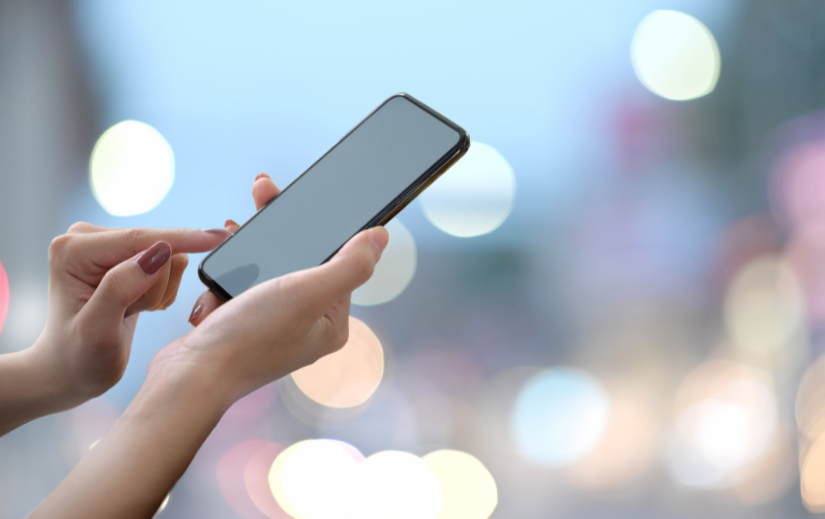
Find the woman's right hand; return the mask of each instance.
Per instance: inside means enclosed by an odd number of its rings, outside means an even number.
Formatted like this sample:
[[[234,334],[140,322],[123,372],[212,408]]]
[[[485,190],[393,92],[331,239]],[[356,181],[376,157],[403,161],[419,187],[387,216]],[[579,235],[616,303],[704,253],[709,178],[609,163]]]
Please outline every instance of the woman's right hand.
[[[351,292],[369,279],[389,239],[386,229],[379,227],[361,232],[355,236],[326,264],[271,280],[256,286],[222,305],[215,295],[207,292],[199,300],[195,311],[201,305],[201,312],[191,321],[198,326],[190,333],[161,350],[150,364],[148,381],[156,377],[177,377],[184,373],[205,376],[221,385],[220,394],[227,396],[222,405],[227,406],[246,394],[340,349],[347,342]],[[253,192],[258,209],[279,192],[267,175],[258,175]],[[234,230],[235,224],[230,221],[226,227]]]

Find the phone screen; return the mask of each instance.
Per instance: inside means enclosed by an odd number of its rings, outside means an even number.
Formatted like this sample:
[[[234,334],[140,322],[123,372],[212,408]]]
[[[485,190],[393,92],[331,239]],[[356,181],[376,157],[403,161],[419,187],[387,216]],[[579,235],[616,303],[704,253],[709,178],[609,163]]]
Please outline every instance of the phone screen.
[[[411,189],[438,172],[438,168],[459,152],[465,132],[436,113],[402,95],[391,97],[225,242],[201,263],[201,272],[226,293],[222,296],[234,297],[257,284],[296,271],[317,266],[329,259],[342,245],[363,228],[374,225],[409,193]]]

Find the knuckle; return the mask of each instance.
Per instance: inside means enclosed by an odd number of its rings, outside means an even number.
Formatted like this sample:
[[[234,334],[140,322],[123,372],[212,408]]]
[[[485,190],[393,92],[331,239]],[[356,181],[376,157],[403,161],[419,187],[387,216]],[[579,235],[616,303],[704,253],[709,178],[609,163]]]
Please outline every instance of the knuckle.
[[[49,247],[49,256],[50,266],[54,267],[58,262],[62,261],[65,252],[73,238],[68,233],[57,237],[52,240]]]
[[[92,225],[86,222],[77,222],[71,225],[67,230],[67,234],[76,234],[83,233],[90,229]]]
[[[103,290],[107,298],[115,303],[124,304],[128,303],[130,298],[127,282],[121,275],[118,275],[118,269],[112,269],[105,274],[101,283],[98,289]]]
[[[125,239],[132,241],[138,241],[145,237],[147,234],[146,230],[142,228],[130,228],[123,231],[123,235]]]

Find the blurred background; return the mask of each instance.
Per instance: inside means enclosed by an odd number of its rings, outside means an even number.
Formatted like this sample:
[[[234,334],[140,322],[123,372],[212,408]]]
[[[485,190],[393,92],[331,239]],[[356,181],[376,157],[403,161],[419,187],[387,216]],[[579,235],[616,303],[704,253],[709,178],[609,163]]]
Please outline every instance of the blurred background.
[[[313,519],[350,516],[425,519],[548,518],[805,517],[825,510],[825,280],[825,6],[816,0],[662,1],[350,2],[47,1],[0,0],[0,354],[27,348],[45,325],[49,241],[79,220],[110,227],[220,227],[227,217],[243,222],[254,213],[250,192],[254,176],[264,170],[283,188],[390,94],[407,91],[466,128],[474,140],[469,155],[390,224],[391,243],[373,280],[355,294],[351,340],[341,352],[251,394],[229,410],[158,513],[158,517]],[[25,517],[115,422],[136,393],[155,352],[190,329],[186,319],[202,289],[193,256],[173,308],[141,316],[126,375],[110,392],[76,409],[38,420],[0,439],[0,517]]]

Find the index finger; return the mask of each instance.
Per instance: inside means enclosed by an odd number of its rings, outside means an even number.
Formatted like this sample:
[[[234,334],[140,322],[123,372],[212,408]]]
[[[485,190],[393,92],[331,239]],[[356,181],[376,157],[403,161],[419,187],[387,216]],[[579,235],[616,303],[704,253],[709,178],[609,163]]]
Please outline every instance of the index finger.
[[[165,229],[132,228],[111,230],[84,234],[74,235],[73,240],[67,244],[69,256],[88,258],[101,267],[112,267],[133,256],[147,249],[159,241],[165,241],[171,246],[173,254],[207,252],[221,244],[231,233],[223,229],[195,229],[187,228]]]

